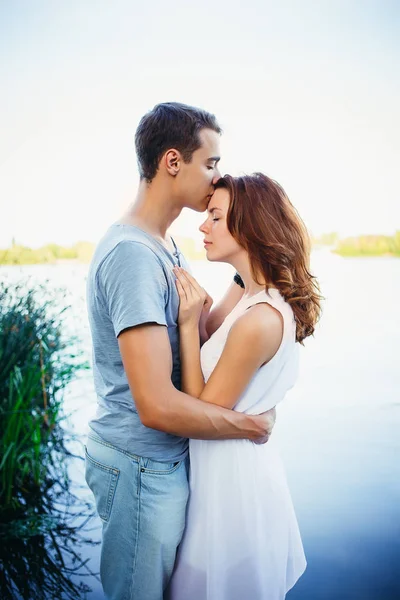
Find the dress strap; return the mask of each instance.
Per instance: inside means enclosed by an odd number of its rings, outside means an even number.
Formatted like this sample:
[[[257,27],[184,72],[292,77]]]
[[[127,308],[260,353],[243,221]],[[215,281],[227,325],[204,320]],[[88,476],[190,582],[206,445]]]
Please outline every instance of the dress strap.
[[[252,306],[256,304],[265,302],[270,304],[274,307],[280,304],[284,301],[279,291],[275,288],[271,288],[267,291],[263,290],[249,298],[246,303],[246,310]]]
[[[247,310],[253,306],[262,303],[266,303],[279,312],[281,316],[285,333],[288,325],[287,320],[288,314],[286,304],[278,289],[274,288],[270,288],[268,292],[262,291],[250,298],[248,303],[246,303],[245,310]]]

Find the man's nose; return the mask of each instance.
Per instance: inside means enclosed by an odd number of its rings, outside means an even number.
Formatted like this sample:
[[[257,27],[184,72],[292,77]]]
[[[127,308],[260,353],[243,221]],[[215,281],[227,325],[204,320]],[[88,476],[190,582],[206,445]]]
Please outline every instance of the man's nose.
[[[221,175],[218,169],[216,169],[216,172],[212,181],[212,184],[215,185],[221,177]]]

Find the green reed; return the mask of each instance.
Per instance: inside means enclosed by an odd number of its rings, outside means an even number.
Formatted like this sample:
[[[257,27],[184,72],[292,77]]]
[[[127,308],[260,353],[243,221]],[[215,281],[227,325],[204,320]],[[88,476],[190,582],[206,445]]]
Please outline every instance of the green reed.
[[[66,598],[81,598],[89,588],[84,584],[75,582],[78,576],[92,575],[80,558],[78,548],[80,543],[93,543],[82,537],[81,532],[92,515],[91,508],[73,493],[67,470],[68,460],[72,455],[68,448],[72,439],[63,422],[66,418],[62,410],[64,389],[87,365],[80,352],[74,351],[78,340],[65,334],[65,316],[69,310],[65,305],[65,293],[60,290],[52,292],[45,286],[30,286],[26,281],[13,286],[0,283],[0,597],[5,600],[20,597],[25,599]]]

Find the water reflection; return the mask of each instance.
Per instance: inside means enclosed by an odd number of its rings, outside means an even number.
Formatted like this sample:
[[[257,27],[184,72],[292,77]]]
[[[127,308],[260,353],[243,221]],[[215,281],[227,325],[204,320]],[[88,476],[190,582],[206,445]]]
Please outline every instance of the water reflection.
[[[397,574],[400,562],[400,378],[399,358],[400,324],[397,305],[400,294],[400,259],[343,259],[323,252],[314,255],[314,270],[322,281],[322,290],[326,298],[323,318],[315,338],[309,341],[302,352],[300,381],[279,409],[275,435],[281,447],[308,561],[307,571],[288,596],[288,600],[399,600],[400,584]],[[83,333],[88,353],[90,345],[83,299],[86,267],[43,267],[43,273],[69,286],[76,296],[74,320],[70,326]],[[94,412],[95,400],[90,376],[73,383],[66,401],[66,411],[75,410],[72,421],[77,434],[84,436],[87,422]],[[193,273],[214,298],[218,298],[231,281],[232,271],[227,265],[193,263]],[[85,547],[83,557],[90,557],[92,570],[99,570],[99,547]],[[76,461],[70,468],[75,481],[84,482],[82,465]],[[93,592],[87,595],[89,600],[103,600],[102,588],[92,579]],[[92,540],[99,539],[101,522],[96,518],[93,522]],[[82,490],[83,497],[91,501],[90,492]]]

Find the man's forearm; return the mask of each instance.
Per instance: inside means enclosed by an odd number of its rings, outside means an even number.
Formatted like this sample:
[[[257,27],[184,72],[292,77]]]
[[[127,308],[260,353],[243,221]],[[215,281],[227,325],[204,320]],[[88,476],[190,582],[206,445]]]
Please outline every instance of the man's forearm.
[[[197,439],[244,439],[255,440],[264,435],[265,431],[261,425],[257,416],[253,416],[234,411],[201,401],[175,389],[163,402],[158,403],[157,408],[144,424],[149,427],[179,436]]]
[[[205,402],[177,390],[171,379],[173,364],[170,341],[165,327],[158,325],[146,325],[126,329],[118,338],[122,359],[129,385],[140,419],[145,426],[180,436],[202,439],[226,439],[233,438],[254,440],[257,444],[267,441],[271,423],[269,417],[264,415],[254,416],[246,415]]]

